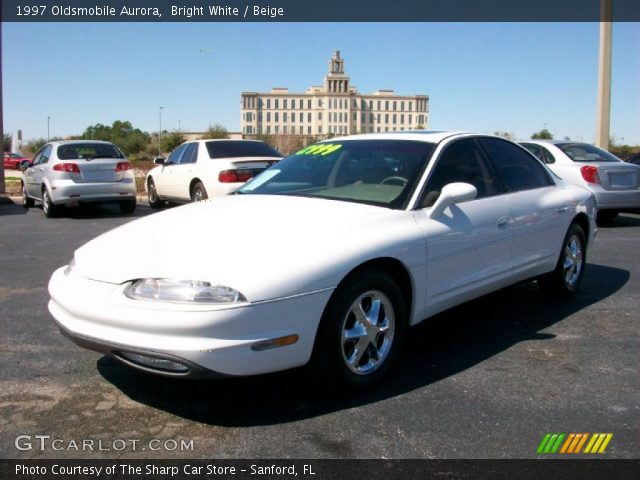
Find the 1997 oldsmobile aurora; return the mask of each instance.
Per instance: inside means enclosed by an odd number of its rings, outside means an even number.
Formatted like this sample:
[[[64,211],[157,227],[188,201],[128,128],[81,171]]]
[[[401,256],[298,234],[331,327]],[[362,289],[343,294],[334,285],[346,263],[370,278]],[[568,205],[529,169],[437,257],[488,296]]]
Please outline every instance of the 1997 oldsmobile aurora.
[[[371,134],[335,139],[304,148],[250,180],[233,195],[184,206],[134,221],[100,236],[78,249],[70,265],[56,270],[49,283],[50,311],[64,334],[82,346],[108,354],[135,368],[171,376],[255,375],[312,363],[335,381],[358,386],[374,384],[391,368],[408,327],[445,309],[522,280],[538,277],[542,286],[557,294],[575,293],[584,274],[587,247],[596,234],[594,198],[588,190],[561,181],[523,147],[497,137],[450,132],[420,131],[388,134]],[[144,250],[113,248],[125,244],[147,245]]]

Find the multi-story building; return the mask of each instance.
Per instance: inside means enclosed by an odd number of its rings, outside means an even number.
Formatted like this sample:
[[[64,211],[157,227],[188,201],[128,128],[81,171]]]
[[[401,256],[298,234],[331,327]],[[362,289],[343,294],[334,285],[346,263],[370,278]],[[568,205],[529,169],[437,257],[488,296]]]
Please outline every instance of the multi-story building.
[[[335,51],[329,63],[328,73],[324,78],[323,85],[310,87],[306,93],[292,93],[286,88],[275,88],[269,93],[241,92],[241,130],[244,135],[298,135],[322,137],[363,133],[389,132],[423,128],[428,126],[429,97],[425,95],[404,96],[395,94],[393,90],[380,90],[370,95],[359,94],[355,86],[350,85],[350,78],[344,72],[344,62],[339,51]]]

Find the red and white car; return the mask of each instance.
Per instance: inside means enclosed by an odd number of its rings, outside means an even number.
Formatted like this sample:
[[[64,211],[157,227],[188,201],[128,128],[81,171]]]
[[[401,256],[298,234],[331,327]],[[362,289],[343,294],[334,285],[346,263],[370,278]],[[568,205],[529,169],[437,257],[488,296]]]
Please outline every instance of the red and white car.
[[[187,142],[181,145],[165,159],[159,158],[154,162],[159,165],[148,172],[145,184],[150,206],[158,209],[167,201],[184,203],[222,196],[234,191],[247,181],[282,159],[282,154],[264,142],[253,140],[240,140],[218,139],[216,140],[199,140]]]

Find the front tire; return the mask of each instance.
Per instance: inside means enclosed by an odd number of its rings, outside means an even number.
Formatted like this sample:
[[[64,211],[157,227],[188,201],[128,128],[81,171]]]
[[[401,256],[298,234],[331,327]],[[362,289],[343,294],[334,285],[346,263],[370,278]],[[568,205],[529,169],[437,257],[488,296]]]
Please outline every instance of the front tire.
[[[196,202],[206,200],[208,197],[206,190],[202,182],[196,182],[192,188],[191,195],[191,201]]]
[[[405,304],[399,287],[387,273],[376,270],[367,270],[361,272],[349,280],[335,292],[324,312],[319,328],[314,349],[314,357],[312,361],[318,374],[325,377],[327,381],[350,387],[369,387],[379,382],[391,369],[401,347],[407,322]]]
[[[154,181],[150,178],[147,185],[148,198],[149,206],[153,209],[157,209],[161,208],[163,203],[158,196]]]
[[[22,187],[22,203],[24,208],[27,209],[34,207],[34,200],[28,196],[26,186],[23,182]]]
[[[577,291],[583,277],[586,264],[586,237],[582,228],[574,222],[570,227],[563,242],[563,246],[555,270],[545,277],[540,280],[540,285],[553,296],[562,297],[568,297],[574,295]]]
[[[43,209],[44,215],[48,218],[54,218],[58,216],[62,207],[54,204],[49,194],[48,190],[45,187],[43,190]]]

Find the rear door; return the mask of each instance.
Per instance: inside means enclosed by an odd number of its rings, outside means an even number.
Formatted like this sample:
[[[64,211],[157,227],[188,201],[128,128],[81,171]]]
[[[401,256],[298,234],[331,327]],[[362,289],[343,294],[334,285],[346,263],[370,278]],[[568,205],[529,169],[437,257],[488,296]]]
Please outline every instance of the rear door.
[[[524,278],[549,271],[555,266],[570,218],[569,198],[565,191],[557,186],[543,165],[526,150],[506,140],[490,137],[483,137],[478,140],[487,153],[508,193],[506,197],[510,211],[513,237],[512,256],[513,273],[517,277]]]
[[[183,153],[179,159],[179,163],[177,163],[172,166],[173,172],[172,178],[175,180],[175,184],[171,188],[172,196],[180,199],[186,201],[190,200],[191,196],[190,187],[191,181],[194,177],[195,173],[195,163],[197,159],[198,151],[198,142],[188,143]]]

